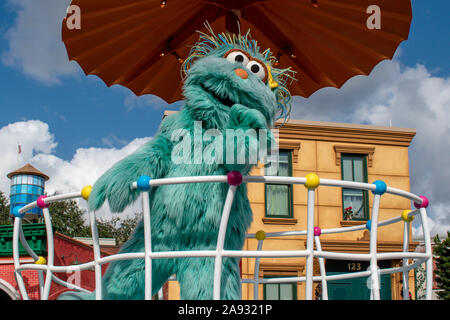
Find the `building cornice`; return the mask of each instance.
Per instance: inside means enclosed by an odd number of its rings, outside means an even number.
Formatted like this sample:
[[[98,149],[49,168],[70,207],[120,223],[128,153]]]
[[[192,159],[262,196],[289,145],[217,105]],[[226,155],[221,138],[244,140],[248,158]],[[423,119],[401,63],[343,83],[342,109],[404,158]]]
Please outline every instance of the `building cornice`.
[[[408,147],[416,134],[416,130],[408,128],[390,127],[344,123],[298,120],[290,120],[279,129],[279,139],[294,139],[327,141],[353,143],[372,144]]]
[[[352,143],[371,144],[408,147],[416,134],[416,129],[406,128],[380,126],[357,124],[320,121],[312,121],[291,119],[285,123],[276,122],[274,127],[279,127],[279,133],[275,135],[281,140],[288,139],[284,141],[287,145],[288,140],[313,140]],[[163,119],[169,115],[179,112],[174,110],[164,110]],[[300,144],[294,149],[299,149]]]

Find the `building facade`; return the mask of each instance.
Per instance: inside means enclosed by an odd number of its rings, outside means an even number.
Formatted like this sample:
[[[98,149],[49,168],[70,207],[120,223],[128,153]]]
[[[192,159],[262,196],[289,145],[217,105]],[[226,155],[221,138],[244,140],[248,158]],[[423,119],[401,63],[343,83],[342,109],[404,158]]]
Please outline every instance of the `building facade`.
[[[416,131],[412,129],[326,122],[290,120],[279,129],[278,139],[279,147],[279,169],[277,174],[283,176],[304,177],[310,173],[316,173],[320,178],[362,182],[385,181],[388,186],[398,188],[406,191],[410,191],[410,179],[408,149]],[[307,189],[302,185],[277,185],[248,183],[248,195],[253,212],[253,222],[248,232],[255,233],[260,230],[271,232],[298,230],[306,230],[307,216]],[[358,190],[319,186],[316,193],[314,225],[324,229],[344,227],[365,224],[369,220],[373,199],[372,193]],[[321,235],[322,250],[327,251],[354,253],[369,253],[369,230],[336,234]],[[260,260],[259,278],[305,276],[305,258],[265,258]],[[332,281],[328,283],[328,299],[370,299],[367,278],[357,278],[343,281]],[[258,291],[259,299],[305,299],[305,282],[281,284],[260,284]],[[378,228],[378,252],[391,252],[402,251],[403,239],[403,222]],[[400,197],[386,194],[381,199],[379,221],[399,216],[403,210],[411,209],[411,201]],[[264,239],[263,250],[306,250],[306,236],[291,236]],[[402,275],[398,274],[381,276],[381,299],[402,299]],[[325,263],[327,274],[331,275],[346,272],[365,271],[369,263],[361,261],[342,261],[326,259]],[[254,278],[255,258],[246,258],[241,260],[241,273],[243,279]],[[242,283],[242,299],[254,299],[253,284]],[[179,299],[179,290],[176,281],[169,281],[169,299]],[[401,260],[379,261],[379,268],[400,266]],[[247,239],[243,250],[257,250],[257,239]],[[265,167],[261,163],[251,171],[251,175],[267,175]],[[315,299],[321,299],[321,282],[314,282]],[[409,272],[409,287],[414,299],[414,271]],[[317,258],[314,262],[314,275],[320,275]],[[417,243],[412,242],[409,249],[413,252]]]
[[[280,153],[280,175],[303,177],[310,173],[316,173],[320,178],[372,183],[377,180],[384,180],[388,186],[410,191],[408,149],[416,131],[411,129],[310,121],[291,120],[280,129],[278,138]],[[255,218],[249,232],[254,233],[261,229],[267,232],[298,230],[306,230],[307,189],[302,185],[276,186],[257,184],[248,184],[249,196]],[[340,188],[319,186],[316,193],[314,225],[324,229],[344,227],[365,224],[369,220],[373,199],[372,193],[365,191]],[[369,253],[369,230],[344,233],[320,235],[322,249],[326,251],[357,253]],[[263,278],[282,276],[305,276],[305,258],[261,259],[259,276]],[[329,299],[369,299],[370,295],[367,284],[367,278],[358,278],[342,281],[331,281],[328,285]],[[295,284],[272,284],[260,285],[259,297],[277,299],[305,299],[304,282]],[[402,251],[403,242],[403,222],[378,228],[378,252]],[[392,195],[384,195],[381,199],[379,221],[399,216],[403,210],[411,209],[411,201]],[[264,250],[306,250],[306,236],[272,238],[264,240]],[[401,299],[401,274],[381,275],[381,299]],[[361,261],[342,261],[325,259],[327,274],[362,271],[368,269],[368,263]],[[255,259],[242,259],[242,278],[253,278]],[[243,299],[253,299],[253,285],[243,284]],[[401,265],[399,260],[380,262],[379,267],[392,267]],[[248,239],[244,249],[256,250],[256,240]],[[251,174],[265,175],[264,167],[260,165]],[[414,288],[414,273],[410,272],[409,288]],[[319,282],[315,283],[317,300],[321,297]],[[317,260],[314,264],[314,275],[320,275]],[[410,251],[414,251],[415,243],[410,245]]]

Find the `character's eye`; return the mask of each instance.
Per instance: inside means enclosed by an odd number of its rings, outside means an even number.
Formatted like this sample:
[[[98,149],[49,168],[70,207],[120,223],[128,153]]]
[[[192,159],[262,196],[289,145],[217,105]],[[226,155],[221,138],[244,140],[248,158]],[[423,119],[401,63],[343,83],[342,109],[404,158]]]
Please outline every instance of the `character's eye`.
[[[247,65],[247,69],[249,70],[258,77],[259,77],[260,80],[265,81],[267,76],[265,68],[260,62],[252,60]]]
[[[240,63],[244,65],[245,66],[249,62],[249,58],[245,54],[240,51],[232,51],[227,54],[226,54],[225,58],[229,61],[235,63]]]

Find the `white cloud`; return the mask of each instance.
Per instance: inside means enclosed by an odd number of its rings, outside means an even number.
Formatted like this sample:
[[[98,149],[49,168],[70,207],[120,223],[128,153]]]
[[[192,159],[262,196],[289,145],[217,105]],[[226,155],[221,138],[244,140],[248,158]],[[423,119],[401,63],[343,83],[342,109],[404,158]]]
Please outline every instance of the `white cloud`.
[[[30,159],[36,154],[42,153],[45,154],[51,153],[57,145],[52,134],[49,132],[49,128],[47,124],[37,120],[30,120],[10,124],[0,129],[0,144],[2,147],[2,155],[0,158],[0,166],[3,173],[0,177],[0,184],[1,190],[6,191],[9,189],[9,181],[6,174],[17,169],[18,165],[23,163],[23,159]],[[19,144],[21,147],[22,153],[19,156],[18,149]]]
[[[3,153],[0,159],[0,166],[2,174],[0,181],[0,190],[9,195],[9,181],[6,174],[28,163],[50,176],[50,180],[46,184],[46,190],[48,194],[77,192],[87,185],[93,185],[100,176],[116,162],[133,152],[151,138],[139,138],[135,139],[121,148],[78,148],[72,159],[66,161],[54,155],[53,151],[57,144],[46,123],[36,120],[31,120],[10,124],[0,129],[0,143]],[[98,212],[98,216],[110,216],[107,204]],[[123,215],[129,215],[140,209],[139,204],[130,207]],[[18,158],[18,142],[21,146],[22,152]],[[84,200],[79,202],[81,207],[86,208]]]
[[[433,76],[424,66],[403,67],[397,59],[392,61],[384,61],[377,66],[369,77],[359,76],[350,80],[340,89],[326,88],[317,92],[308,99],[295,96],[293,108],[293,118],[315,120],[360,123],[388,126],[391,122],[393,126],[411,128],[416,129],[417,133],[410,148],[409,158],[410,162],[411,192],[421,195],[425,195],[431,200],[428,212],[431,218],[430,227],[432,234],[443,233],[450,228],[450,201],[448,184],[450,180],[450,172],[448,168],[450,160],[450,79]],[[415,222],[415,230],[419,233],[418,222]]]
[[[114,148],[83,148],[77,149],[75,154],[70,161],[65,161],[52,154],[41,153],[30,159],[31,163],[36,165],[41,170],[52,178],[46,183],[46,189],[49,194],[56,192],[61,193],[66,193],[80,191],[84,186],[93,185],[98,178],[118,161],[135,151],[140,146],[151,138],[137,138],[132,141],[120,149]],[[125,216],[132,215],[136,212],[141,211],[139,202],[129,207],[123,214]],[[111,215],[107,202],[95,215],[109,218]],[[85,209],[87,208],[84,201],[79,201],[80,206]]]
[[[51,178],[47,184],[47,191],[50,193],[57,191],[66,193],[76,191],[87,185],[91,185],[108,169],[113,166],[116,162],[135,151],[141,145],[150,138],[139,138],[134,140],[122,148],[118,149],[114,148],[83,148],[77,149],[75,154],[70,161],[63,160],[52,154],[40,153],[29,160],[39,166],[40,170],[47,173]]]
[[[5,36],[8,42],[8,49],[1,53],[1,60],[5,65],[20,69],[23,73],[31,78],[46,84],[56,84],[60,83],[60,78],[64,76],[72,76],[81,73],[81,69],[75,63],[68,60],[67,54],[63,43],[61,39],[61,25],[66,13],[70,0],[8,0],[8,4],[16,13],[16,18],[12,27],[6,31]]]
[[[428,217],[427,222],[428,222],[428,226],[433,239],[435,234],[439,235],[441,239],[445,239],[447,236],[447,231],[449,231],[448,219],[442,216],[432,218]],[[416,223],[413,223],[413,237],[417,239],[423,239],[423,232],[422,225],[420,222],[420,217],[418,214],[415,218]],[[445,212],[445,208],[443,204],[437,204],[433,206],[433,211],[437,211],[444,210]]]
[[[399,62],[384,61],[375,67],[370,76],[356,76],[345,83],[343,87],[339,89],[330,87],[319,90],[307,99],[297,96],[293,96],[292,118],[297,119],[304,119],[322,121],[330,121],[355,122],[354,116],[356,111],[364,107],[370,107],[382,103],[388,99],[391,93],[389,89],[393,83],[397,80],[401,71]],[[359,122],[368,122],[368,119],[358,119]]]

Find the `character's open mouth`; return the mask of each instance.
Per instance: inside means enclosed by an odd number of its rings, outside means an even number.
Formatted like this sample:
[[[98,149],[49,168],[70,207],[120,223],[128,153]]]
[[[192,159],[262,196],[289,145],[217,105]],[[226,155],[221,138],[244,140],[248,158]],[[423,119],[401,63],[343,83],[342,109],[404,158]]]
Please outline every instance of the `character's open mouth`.
[[[202,84],[202,88],[207,92],[211,94],[215,100],[216,100],[220,103],[231,108],[231,107],[236,103],[227,97],[222,97],[217,94],[217,93],[203,85]]]

